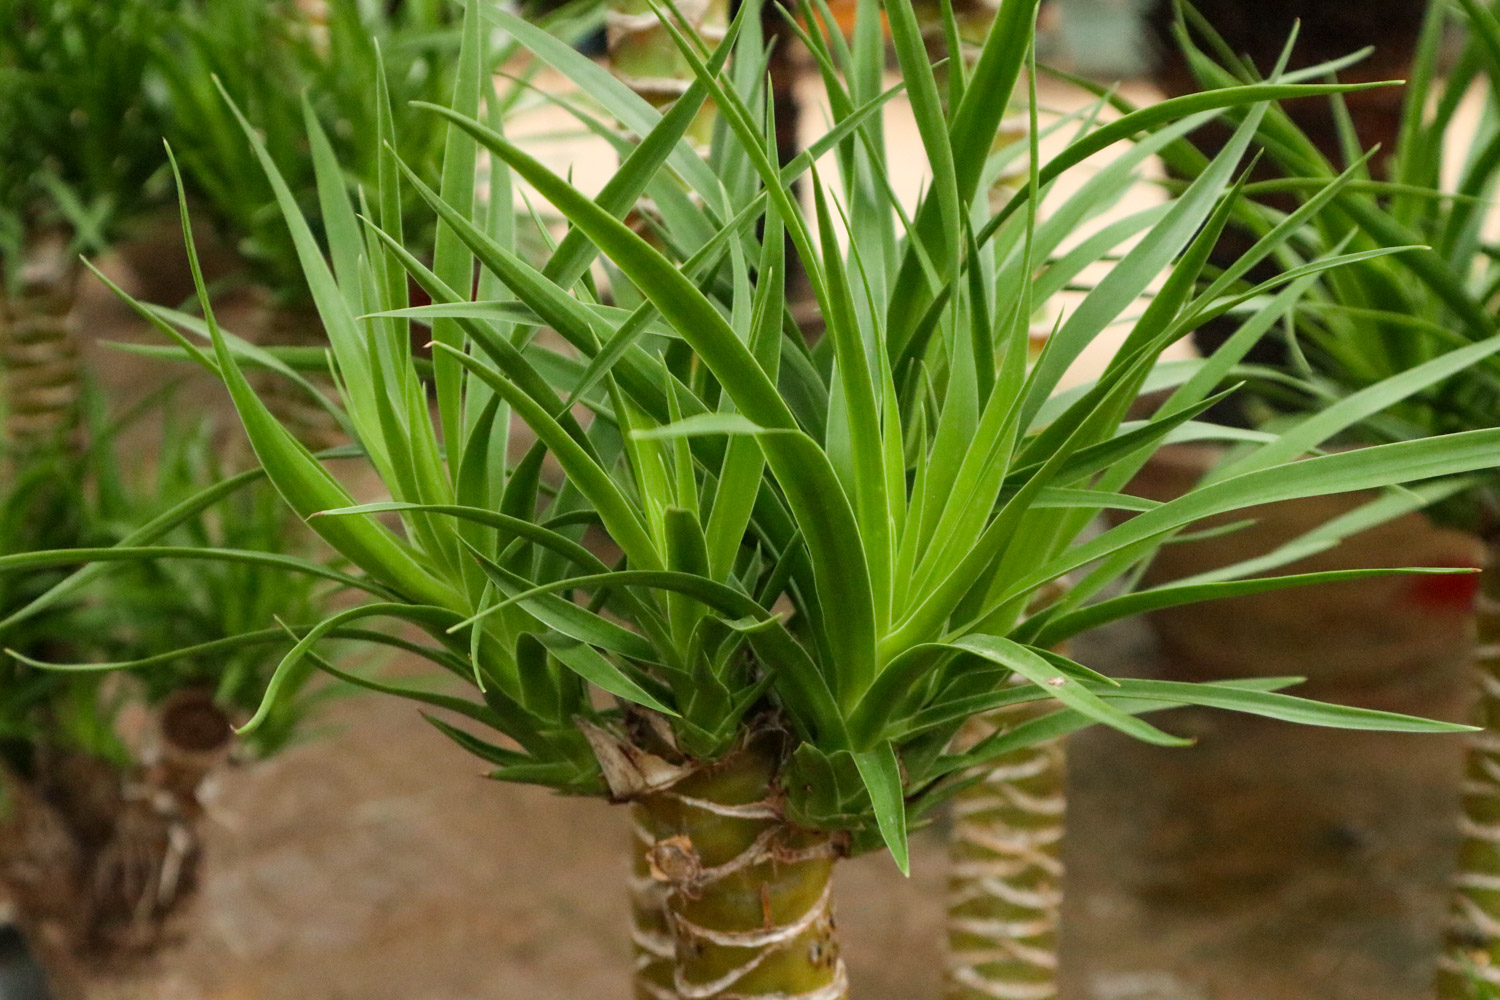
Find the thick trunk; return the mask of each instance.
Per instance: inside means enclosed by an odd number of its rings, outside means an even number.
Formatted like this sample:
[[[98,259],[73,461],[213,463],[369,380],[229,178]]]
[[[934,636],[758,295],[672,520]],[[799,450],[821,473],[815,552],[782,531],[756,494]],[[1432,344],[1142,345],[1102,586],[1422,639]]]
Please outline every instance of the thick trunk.
[[[834,929],[830,879],[840,846],[830,834],[800,829],[785,821],[773,781],[777,762],[767,740],[756,741],[720,763],[691,772],[668,789],[643,795],[638,801],[642,828],[652,839],[644,857],[649,876],[666,887],[666,912],[674,953],[673,996],[686,1000],[848,1000],[847,980]]]
[[[45,232],[28,239],[17,281],[0,282],[0,371],[3,375],[6,444],[21,456],[77,443],[81,381],[77,347],[69,331],[69,320],[81,268],[63,233]]]
[[[1051,1000],[1057,996],[1056,973],[1062,869],[1060,852],[1065,826],[1065,761],[1063,743],[1055,741],[1018,751],[997,761],[981,782],[965,790],[954,802],[948,913],[949,960],[946,987],[948,1000]],[[964,737],[971,743],[1029,716],[1032,706],[1020,706],[973,721]]]
[[[1439,1000],[1463,1000],[1490,995],[1475,989],[1474,980],[1500,991],[1500,562],[1500,552],[1492,542],[1478,597],[1473,665],[1479,690],[1473,722],[1484,730],[1472,734],[1462,787],[1461,846],[1443,952],[1439,964],[1437,987]]]
[[[643,805],[632,804],[632,866],[629,883],[632,924],[633,976],[632,1000],[680,1000],[674,985],[675,948],[666,909],[669,885],[653,876],[650,863],[651,851],[658,839],[651,815]]]
[[[123,771],[113,763],[82,754],[38,746],[24,774],[3,774],[5,809],[0,815],[0,876],[19,914],[21,926],[61,1000],[109,995],[118,1000],[131,974],[174,937],[179,919],[197,887],[200,859],[198,791],[208,773],[223,760],[232,734],[227,720],[205,692],[185,691],[164,702],[147,742],[141,767]]]

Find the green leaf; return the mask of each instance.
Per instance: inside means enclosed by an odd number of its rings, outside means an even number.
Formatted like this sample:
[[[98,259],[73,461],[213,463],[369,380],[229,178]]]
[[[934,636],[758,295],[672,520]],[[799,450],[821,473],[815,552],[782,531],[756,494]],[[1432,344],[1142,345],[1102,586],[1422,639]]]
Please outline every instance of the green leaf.
[[[235,730],[242,735],[254,731],[264,723],[283,691],[295,689],[311,666],[302,666],[316,644],[351,621],[373,617],[390,617],[432,629],[447,625],[455,617],[447,609],[400,603],[379,603],[358,606],[333,615],[311,628],[282,659],[273,673],[259,707],[249,720]]]
[[[1167,585],[1103,601],[1048,621],[1030,641],[1037,646],[1051,647],[1072,636],[1105,623],[1138,614],[1196,602],[1257,594],[1293,587],[1335,583],[1394,575],[1422,575],[1476,572],[1468,568],[1424,567],[1420,568],[1385,568],[1326,571],[1231,581]]]
[[[677,717],[679,713],[663,704],[630,679],[616,666],[591,646],[564,635],[548,632],[541,635],[541,641],[554,657],[585,680],[602,690],[630,702],[635,703],[672,717]]]
[[[1487,429],[1382,445],[1294,462],[1251,472],[1203,487],[1137,516],[1091,540],[1073,548],[1011,584],[998,600],[1002,602],[1028,593],[1047,582],[1130,545],[1156,537],[1203,518],[1251,506],[1314,495],[1350,492],[1500,467],[1500,429]]]
[[[906,824],[904,794],[899,762],[893,747],[889,742],[873,750],[852,754],[860,775],[870,795],[880,832],[898,867],[904,875],[910,875],[910,863]]]
[[[1477,731],[1473,726],[1418,718],[1401,714],[1318,702],[1283,694],[1228,686],[1223,684],[1139,680],[1123,683],[1118,695],[1103,690],[1100,697],[1114,698],[1144,697],[1161,701],[1221,708],[1299,724],[1371,731],[1421,733],[1452,733]]]
[[[1221,479],[1293,459],[1317,447],[1335,435],[1421,390],[1454,376],[1500,350],[1500,334],[1472,345],[1447,352],[1430,361],[1394,375],[1347,396],[1285,430],[1272,442],[1237,461],[1227,463],[1213,472],[1213,478]]]
[[[1010,669],[1046,690],[1064,704],[1093,719],[1143,741],[1162,746],[1189,746],[1192,741],[1168,734],[1110,706],[1084,684],[1070,677],[1034,650],[1003,637],[983,635],[969,635],[946,644],[952,648],[970,653]]]
[[[73,566],[83,563],[98,564],[166,559],[210,561],[262,566],[333,581],[352,589],[379,595],[389,595],[388,589],[372,581],[346,574],[314,561],[283,553],[231,549],[208,546],[164,546],[126,545],[122,543],[116,546],[23,552],[0,557],[0,574],[28,570]]]
[[[532,760],[526,754],[503,748],[478,738],[464,730],[443,721],[424,712],[422,717],[465,750],[481,759],[503,767],[524,766]]]
[[[124,535],[117,544],[123,547],[144,545],[154,541],[226,498],[263,478],[264,471],[257,469],[243,472],[206,487]],[[24,605],[10,612],[0,623],[0,633],[38,614],[70,594],[87,585],[109,570],[104,562],[92,562],[79,568]]]

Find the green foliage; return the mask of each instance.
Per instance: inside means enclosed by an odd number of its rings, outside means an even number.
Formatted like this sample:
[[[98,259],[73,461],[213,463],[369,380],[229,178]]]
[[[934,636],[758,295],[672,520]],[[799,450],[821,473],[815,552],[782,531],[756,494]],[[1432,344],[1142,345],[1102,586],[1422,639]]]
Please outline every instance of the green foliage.
[[[1333,92],[1330,86],[1243,87],[1104,125],[1101,104],[1055,123],[1075,137],[1054,161],[1036,163],[1028,186],[996,217],[986,208],[991,138],[1028,58],[1036,0],[1007,1],[951,113],[937,100],[933,72],[900,17],[891,22],[934,184],[909,216],[891,190],[880,117],[883,50],[877,4],[865,0],[851,43],[820,30],[807,35],[829,93],[833,131],[783,170],[777,168],[755,4],[746,4],[717,53],[676,32],[698,80],[664,115],[540,28],[486,3],[468,4],[453,101],[424,109],[448,126],[446,168],[438,191],[381,146],[380,188],[363,220],[346,200],[323,199],[326,259],[276,156],[247,122],[244,131],[273,185],[331,344],[348,419],[391,501],[366,505],[268,413],[241,371],[243,352],[219,326],[200,286],[213,352],[203,352],[160,313],[136,307],[225,382],[265,471],[290,506],[359,572],[373,600],[325,618],[281,663],[258,724],[323,639],[363,619],[392,618],[422,631],[424,656],[473,688],[469,699],[368,680],[503,735],[501,743],[444,723],[442,730],[496,766],[495,777],[598,795],[612,740],[678,759],[713,760],[764,724],[795,735],[781,778],[791,817],[809,826],[852,831],[857,849],[884,842],[904,860],[906,830],[982,765],[1019,744],[1100,722],[1165,746],[1186,742],[1136,717],[1175,704],[1209,704],[1301,722],[1414,731],[1449,731],[1449,725],[1298,700],[1255,685],[1118,684],[1042,646],[1088,625],[1080,611],[1114,583],[1127,589],[1152,551],[1201,518],[1277,499],[1450,477],[1500,461],[1500,430],[1296,461],[1342,428],[1334,418],[1301,435],[1295,450],[1089,537],[1095,513],[1124,503],[1119,490],[1162,441],[1237,435],[1196,421],[1238,356],[1162,365],[1159,355],[1209,314],[1241,308],[1250,342],[1288,314],[1320,273],[1362,258],[1334,249],[1248,298],[1233,286],[1238,273],[1285,246],[1289,230],[1270,232],[1225,279],[1200,285],[1210,247],[1241,200],[1235,169],[1273,98]],[[498,29],[588,90],[609,117],[640,137],[602,194],[591,200],[506,139],[478,84],[484,29]],[[1120,199],[1148,157],[1230,105],[1247,116],[1230,145],[1172,205],[1113,224],[1077,249],[1065,242]],[[471,164],[479,151],[493,157],[493,176],[527,185],[570,221],[569,231],[540,269],[516,254],[508,203],[482,199]],[[1029,322],[1056,292],[1134,237],[1100,282],[1074,303],[1035,365],[1028,358]],[[957,755],[946,747],[968,716],[1026,700],[1050,702],[1047,715]],[[431,269],[404,247],[397,228],[411,190],[441,219],[439,255]],[[1125,342],[1096,381],[1058,394],[1064,371],[1105,329],[1127,324]],[[785,300],[789,241],[804,266],[827,331],[803,330]],[[1065,196],[1052,183],[1086,155],[1142,131],[1148,135]],[[410,323],[432,327],[437,421],[411,350]],[[722,117],[706,160],[681,139],[705,98]],[[1126,419],[1145,386],[1172,390],[1171,401],[1150,421]],[[645,193],[660,212],[649,243],[623,221]],[[342,174],[336,155],[314,135],[313,165],[328,187]],[[1066,574],[1083,574],[1065,596],[1038,597]],[[629,796],[635,776],[615,767],[611,791]],[[393,140],[393,113],[377,103],[381,140]],[[839,162],[837,181],[811,167],[826,152]],[[824,7],[807,5],[805,24],[832,24]],[[810,213],[791,194],[799,178],[813,194]],[[408,278],[434,303],[410,307]],[[116,554],[156,543],[145,531]]]
[[[162,29],[163,0],[0,0],[0,123],[0,262],[18,255],[26,232],[34,227],[60,226],[72,231],[77,248],[94,253],[106,246],[138,212],[161,197],[167,189],[151,180],[162,172],[160,117],[148,89],[152,45]]]
[[[1500,5],[1479,0],[1431,4],[1422,35],[1414,41],[1414,62],[1395,149],[1362,155],[1349,115],[1335,103],[1345,162],[1330,161],[1282,109],[1273,108],[1263,120],[1258,140],[1286,178],[1250,185],[1239,223],[1261,233],[1285,221],[1285,204],[1307,204],[1326,181],[1342,173],[1351,178],[1322,210],[1284,244],[1276,259],[1293,268],[1335,247],[1356,251],[1401,244],[1421,249],[1352,263],[1309,290],[1285,327],[1294,379],[1273,371],[1258,372],[1254,390],[1277,411],[1359,410],[1360,418],[1340,440],[1398,440],[1495,425],[1500,406],[1500,266],[1485,225],[1500,179]],[[1191,64],[1207,88],[1254,79],[1255,70],[1221,46],[1212,31],[1189,13],[1195,37],[1208,39],[1208,51],[1201,50],[1180,30]],[[1463,527],[1493,530],[1500,507],[1500,483],[1489,475],[1436,509]],[[1457,25],[1468,29],[1449,73],[1439,73],[1445,42]],[[1201,155],[1181,144],[1171,152],[1179,169],[1190,176],[1206,165]],[[1280,210],[1261,202],[1257,196],[1275,196]],[[1398,375],[1413,384],[1392,392]],[[1478,120],[1465,109],[1474,96]]]
[[[258,280],[286,298],[306,298],[294,250],[274,206],[274,195],[263,173],[245,152],[241,134],[220,93],[221,86],[246,113],[287,166],[289,182],[303,211],[314,214],[318,196],[307,147],[307,111],[332,135],[351,179],[373,188],[375,181],[372,105],[363,93],[351,93],[349,79],[371,79],[375,65],[381,65],[397,88],[398,106],[450,92],[456,38],[438,5],[423,2],[388,5],[336,0],[328,5],[328,24],[316,25],[292,3],[261,0],[179,0],[170,30],[158,40],[156,65],[164,84],[169,140],[194,191],[233,240]],[[405,113],[401,152],[420,169],[431,172],[441,152],[441,132]]]
[[[0,757],[15,767],[38,742],[54,743],[127,764],[131,750],[117,731],[121,713],[135,705],[152,706],[183,686],[207,685],[230,717],[247,717],[257,705],[272,670],[291,639],[278,621],[294,629],[322,616],[330,585],[268,561],[274,554],[307,549],[310,540],[259,477],[240,477],[237,489],[179,523],[159,541],[171,550],[247,551],[255,561],[174,560],[118,562],[85,586],[39,604],[38,600],[94,552],[106,552],[154,514],[172,508],[226,476],[206,426],[191,428],[167,418],[157,467],[148,472],[124,470],[127,446],[116,437],[143,414],[106,422],[93,396],[92,446],[79,454],[61,448],[11,461],[16,472],[0,502],[0,646]],[[299,682],[247,747],[256,755],[274,752],[296,736],[307,712],[322,695]],[[151,670],[133,669],[127,677],[39,669],[36,661],[105,663],[154,659]],[[257,632],[258,642],[223,645],[222,639]],[[156,398],[144,410],[152,413],[165,400]]]
[[[315,120],[331,146],[349,190],[377,191],[381,149],[373,139],[380,127],[368,87],[383,75],[394,125],[391,131],[402,160],[430,183],[438,183],[446,131],[439,120],[411,108],[411,101],[444,101],[452,93],[457,69],[458,32],[453,7],[442,0],[411,0],[397,4],[328,0],[326,24],[315,24],[289,0],[175,0],[170,28],[158,41],[154,66],[163,83],[166,134],[190,186],[251,267],[251,276],[283,300],[306,301],[307,294],[295,248],[276,207],[276,197],[262,169],[246,152],[242,134],[223,95],[227,95],[253,124],[279,164],[301,211],[317,224],[320,194],[308,142],[309,121]],[[430,257],[435,232],[431,218],[413,191],[403,194],[404,240],[423,259]],[[591,22],[576,4],[549,17],[557,29],[573,34]],[[513,50],[493,50],[486,66],[495,67]],[[525,91],[518,86],[505,91],[506,106],[518,100]]]

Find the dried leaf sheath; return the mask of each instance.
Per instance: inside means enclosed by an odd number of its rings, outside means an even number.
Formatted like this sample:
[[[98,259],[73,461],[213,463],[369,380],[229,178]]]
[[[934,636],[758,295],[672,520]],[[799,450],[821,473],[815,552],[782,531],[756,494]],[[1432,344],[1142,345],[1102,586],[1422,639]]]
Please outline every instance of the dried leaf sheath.
[[[847,1000],[846,970],[837,945],[830,892],[833,865],[840,852],[838,839],[826,833],[798,829],[785,819],[773,780],[777,762],[762,739],[716,764],[695,770],[667,789],[641,797],[639,808],[655,839],[646,855],[652,877],[667,888],[667,918],[676,954],[675,995],[685,1000],[748,1000],[759,997],[781,1000]]]
[[[949,954],[946,991],[949,1000],[1049,1000],[1056,997],[1057,947],[1062,874],[1061,846],[1065,828],[1065,755],[1062,740],[1053,740],[1008,754],[998,760],[982,781],[963,791],[954,801],[948,919]],[[1019,706],[972,721],[963,737],[969,744],[1036,714],[1033,706]]]
[[[1500,989],[1500,869],[1500,573],[1496,566],[1497,554],[1492,548],[1477,600],[1476,641],[1472,659],[1479,690],[1473,722],[1484,730],[1471,735],[1462,789],[1461,846],[1443,954],[1440,959],[1437,983],[1439,1000],[1468,1000],[1474,995],[1471,978]]]

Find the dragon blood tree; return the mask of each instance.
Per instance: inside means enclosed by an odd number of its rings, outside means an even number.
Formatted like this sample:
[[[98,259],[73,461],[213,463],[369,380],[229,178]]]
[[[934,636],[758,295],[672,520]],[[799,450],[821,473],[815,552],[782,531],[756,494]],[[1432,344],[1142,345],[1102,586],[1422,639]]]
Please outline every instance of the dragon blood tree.
[[[1119,495],[1124,479],[1164,438],[1218,433],[1194,421],[1223,372],[1216,364],[1162,368],[1158,355],[1206,313],[1242,307],[1267,326],[1286,310],[1286,297],[1230,294],[1236,273],[1196,290],[1206,253],[1238,201],[1233,172],[1269,101],[1333,89],[1271,82],[1188,97],[1105,124],[1083,112],[1076,139],[992,217],[980,183],[999,119],[1030,51],[1035,0],[1005,4],[958,98],[945,112],[911,7],[886,7],[933,183],[914,214],[903,217],[885,180],[888,157],[871,119],[890,97],[867,64],[827,65],[833,130],[781,169],[759,76],[742,68],[762,54],[754,4],[746,4],[714,54],[670,13],[662,22],[696,79],[665,114],[534,25],[485,3],[468,4],[453,106],[427,109],[449,124],[449,162],[436,192],[398,162],[384,86],[374,82],[382,166],[363,221],[344,199],[324,199],[327,258],[254,129],[244,129],[276,192],[329,338],[348,420],[392,499],[363,505],[269,413],[241,372],[241,348],[221,330],[201,289],[213,352],[203,352],[156,311],[139,309],[224,380],[266,473],[290,506],[351,564],[371,599],[324,617],[285,657],[249,730],[262,723],[326,638],[368,619],[395,619],[425,634],[418,653],[472,690],[468,698],[365,679],[443,712],[434,725],[494,766],[494,777],[640,806],[650,876],[665,886],[673,975],[659,996],[841,1000],[850,988],[832,917],[831,876],[840,857],[884,846],[904,870],[909,830],[1001,756],[1096,722],[1163,745],[1184,743],[1138,716],[1174,704],[1208,704],[1327,725],[1444,732],[1454,726],[1300,700],[1268,689],[1285,682],[1205,684],[1109,680],[1053,650],[1074,631],[1145,607],[1293,585],[1306,577],[1263,577],[1101,598],[1163,539],[1201,517],[1277,499],[1447,477],[1500,462],[1500,431],[1477,431],[1296,461],[1323,439],[1310,430],[1290,455],[1160,506]],[[1249,109],[1232,146],[1178,201],[1121,227],[1143,235],[1028,363],[1027,332],[1038,301],[1106,248],[1059,252],[1059,242],[1130,180],[1131,165],[1098,176],[1038,225],[1035,204],[1070,166],[1124,138],[1161,126],[1140,157],[1231,104]],[[606,114],[642,137],[598,196],[586,197],[511,142],[482,114],[481,25],[502,30],[591,90]],[[475,190],[475,145],[566,216],[572,227],[539,269],[515,253],[505,205],[486,204]],[[1168,276],[1098,380],[1054,396],[1062,372],[1106,326],[1135,313],[1142,292],[1165,270]],[[810,348],[784,303],[787,237],[805,263],[828,333]],[[435,263],[428,268],[392,232],[407,188],[424,198],[439,221]],[[659,201],[665,241],[649,245],[622,220],[665,169],[696,195]],[[1038,717],[958,750],[952,738],[975,714],[1035,703]],[[1145,384],[1175,386],[1173,402],[1150,421],[1125,423],[1126,408]],[[708,161],[684,137],[705,100],[723,117]],[[436,417],[411,348],[410,324],[431,326]],[[1138,516],[1085,541],[1079,536],[1101,508],[1125,505]],[[341,168],[316,127],[309,148],[329,189]],[[840,163],[840,189],[830,191],[810,165],[830,151]],[[1089,567],[1062,597],[1037,603],[1052,581]],[[811,218],[788,193],[799,176],[813,189]],[[523,427],[532,444],[512,461],[506,443]],[[1278,230],[1251,253],[1269,254],[1289,237]],[[409,305],[408,276],[433,300]],[[589,265],[605,262],[609,296]],[[1328,253],[1304,277],[1341,263]],[[113,553],[126,560],[149,536]]]
[[[1343,171],[1360,182],[1340,190],[1313,225],[1289,243],[1283,266],[1296,266],[1335,245],[1353,252],[1401,243],[1422,247],[1408,254],[1359,262],[1312,290],[1294,313],[1293,385],[1270,378],[1254,385],[1260,411],[1271,414],[1341,410],[1360,414],[1349,443],[1409,440],[1426,435],[1495,427],[1500,381],[1500,327],[1496,311],[1500,274],[1484,234],[1489,202],[1500,183],[1500,149],[1490,125],[1500,111],[1495,86],[1500,80],[1500,6],[1478,0],[1462,0],[1455,6],[1432,4],[1416,42],[1411,77],[1393,149],[1386,150],[1384,171],[1370,170],[1371,155],[1360,157],[1354,117],[1335,105],[1348,167],[1337,165],[1326,156],[1328,144],[1302,132],[1291,117],[1273,112],[1261,124],[1265,147],[1287,180],[1265,181],[1246,190],[1267,196],[1275,209],[1248,200],[1244,223],[1262,232],[1279,224],[1288,205],[1307,204],[1319,184]],[[1474,533],[1490,552],[1479,580],[1473,671],[1478,694],[1473,721],[1484,729],[1472,737],[1461,795],[1461,847],[1436,987],[1442,1000],[1487,996],[1500,986],[1500,705],[1500,548],[1500,501],[1493,473],[1463,480],[1439,492],[1429,515],[1448,526]],[[1187,63],[1208,88],[1254,79],[1254,68],[1224,46],[1200,18],[1192,27],[1212,50],[1205,54],[1180,27]],[[1471,128],[1459,122],[1459,105],[1475,90],[1482,94],[1481,126],[1473,138],[1455,148],[1450,131]],[[1445,37],[1455,23],[1468,29],[1445,80],[1438,73]],[[1205,159],[1188,148],[1171,150],[1185,177],[1203,168]],[[1252,453],[1215,472],[1222,477],[1253,470],[1260,459]]]

